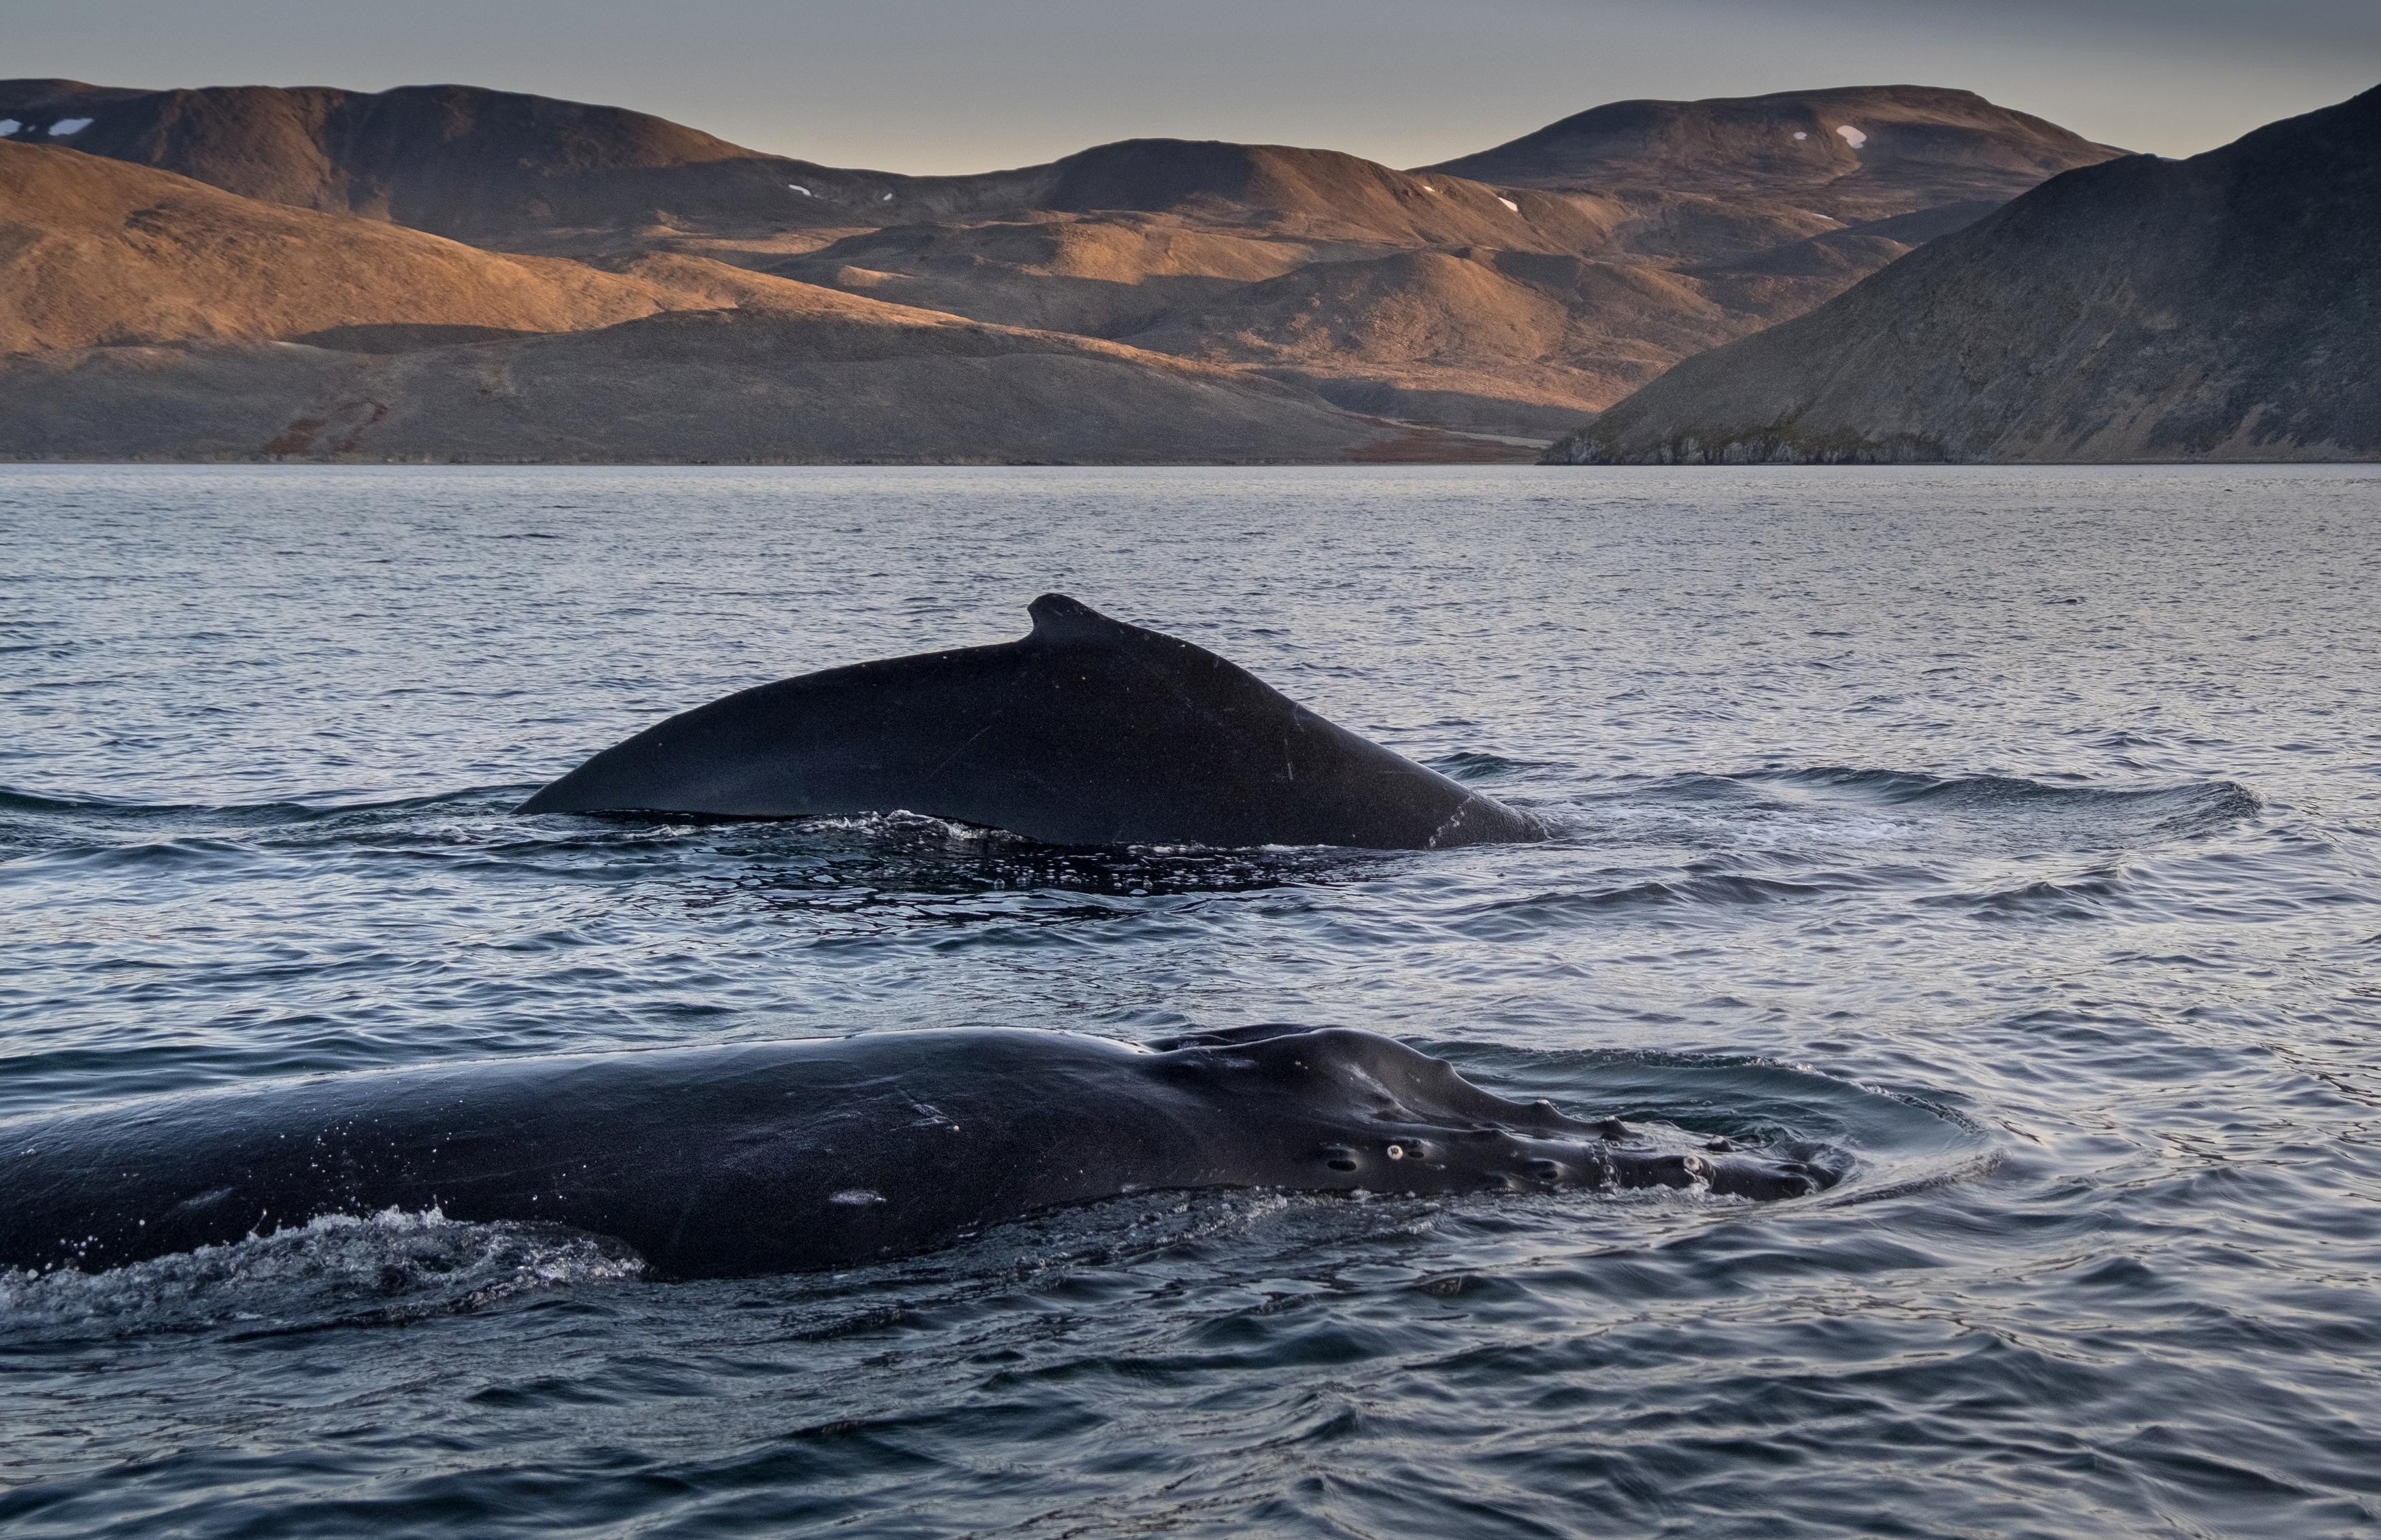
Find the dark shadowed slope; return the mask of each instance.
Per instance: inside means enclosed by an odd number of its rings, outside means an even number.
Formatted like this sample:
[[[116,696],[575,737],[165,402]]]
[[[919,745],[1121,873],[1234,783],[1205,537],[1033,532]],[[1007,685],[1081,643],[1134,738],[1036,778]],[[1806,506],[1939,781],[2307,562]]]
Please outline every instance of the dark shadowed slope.
[[[1811,314],[1683,363],[1549,452],[1557,463],[1926,459],[2007,460],[2327,459],[2381,458],[2381,87],[2339,105],[2265,127],[2228,146],[2178,164],[2143,155],[2065,174],[1968,229],[1924,247]]]

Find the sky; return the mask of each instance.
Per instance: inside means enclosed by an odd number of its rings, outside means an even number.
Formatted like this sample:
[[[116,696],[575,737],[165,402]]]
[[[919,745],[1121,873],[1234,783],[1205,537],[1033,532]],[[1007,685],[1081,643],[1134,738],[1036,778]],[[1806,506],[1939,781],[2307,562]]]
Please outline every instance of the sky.
[[[77,4],[15,7],[0,28],[0,73],[128,86],[472,84],[637,108],[751,147],[832,165],[918,174],[973,172],[1044,162],[1099,142],[1151,135],[1334,148],[1403,167],[1488,148],[1587,107],[1619,99],[1725,96],[1839,85],[1910,83],[1965,88],[2106,143],[2177,157],[2216,147],[2263,123],[2331,104],[2381,82],[2381,5],[2372,0],[1806,0],[1793,4],[1713,0],[873,0],[867,5],[757,0],[77,0]]]

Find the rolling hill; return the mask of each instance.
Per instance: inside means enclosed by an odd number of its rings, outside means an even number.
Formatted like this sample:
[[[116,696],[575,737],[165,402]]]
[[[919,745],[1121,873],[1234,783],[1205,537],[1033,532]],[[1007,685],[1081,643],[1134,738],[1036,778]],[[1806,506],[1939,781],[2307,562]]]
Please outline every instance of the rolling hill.
[[[250,87],[143,92],[56,80],[0,81],[0,151],[55,153],[203,184],[246,202],[248,214],[185,193],[102,217],[130,191],[93,192],[80,214],[55,188],[15,223],[16,348],[307,338],[386,351],[612,325],[668,311],[735,305],[775,282],[1017,331],[1057,333],[1243,376],[1250,389],[1406,424],[1448,455],[1489,453],[1471,434],[1546,441],[1688,357],[1800,314],[2055,171],[2117,153],[1964,92],[1895,85],[1729,101],[1615,104],[1447,165],[1405,172],[1332,151],[1161,139],[1102,145],[1044,165],[966,177],[909,177],[768,155],[629,110],[449,84],[381,92]],[[1115,446],[1120,458],[1158,457],[1176,413]],[[1348,422],[1349,444],[1372,445],[1380,424]]]

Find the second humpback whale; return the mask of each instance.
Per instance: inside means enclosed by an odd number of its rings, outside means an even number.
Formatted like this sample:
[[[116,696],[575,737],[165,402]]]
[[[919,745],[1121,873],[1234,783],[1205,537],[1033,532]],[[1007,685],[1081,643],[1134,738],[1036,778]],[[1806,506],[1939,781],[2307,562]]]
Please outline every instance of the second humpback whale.
[[[1225,847],[1273,844],[1426,849],[1545,837],[1538,821],[1324,719],[1225,659],[1190,642],[1117,621],[1055,593],[1032,603],[1032,632],[1017,642],[864,663],[752,688],[669,718],[601,752],[522,802],[520,813],[640,812],[776,817],[905,811],[986,825],[1054,844],[1191,843]]]
[[[573,1056],[360,1072],[165,1096],[0,1123],[0,1266],[94,1270],[300,1226],[328,1215],[438,1210],[454,1221],[553,1222],[626,1241],[659,1277],[723,1277],[833,1267],[919,1251],[1035,1210],[1149,1191],[1229,1187],[1413,1193],[1695,1185],[1752,1198],[1789,1198],[1833,1185],[1830,1156],[1796,1145],[1752,1152],[1565,1117],[1547,1103],[1512,1103],[1467,1082],[1448,1064],[1365,1031],[1271,1026],[1203,1033],[1149,1048],[1070,1033],[999,1028],[884,1033],[837,1039]]]

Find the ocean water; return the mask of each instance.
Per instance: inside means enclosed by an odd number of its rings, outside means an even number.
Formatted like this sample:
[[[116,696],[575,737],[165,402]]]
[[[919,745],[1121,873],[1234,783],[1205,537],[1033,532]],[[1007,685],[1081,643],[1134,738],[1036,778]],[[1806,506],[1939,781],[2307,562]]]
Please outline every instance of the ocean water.
[[[602,1237],[366,1214],[100,1275],[0,1275],[0,1531],[11,1535],[1888,1535],[2381,1534],[2381,480],[2369,469],[584,470],[7,467],[0,482],[0,1118],[235,1082],[408,1064],[999,1021],[1142,1039],[1257,1021],[1356,1024],[1429,1048],[1500,1093],[1725,1134],[1788,1131],[1847,1151],[1853,1175],[1828,1195],[1763,1206],[1691,1192],[1349,1200],[1221,1191],[1033,1217],[947,1250],[849,1273],[666,1284]],[[1439,852],[1046,850],[919,816],[708,825],[511,815],[527,790],[662,715],[788,673],[1018,634],[1045,589],[1212,647],[1334,719],[1545,816],[1551,841]]]

